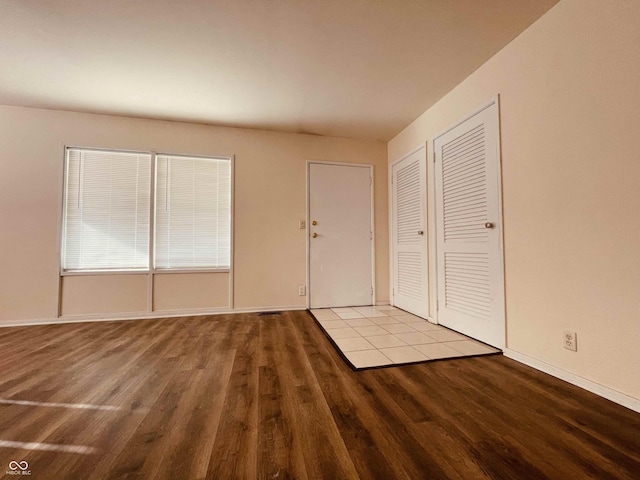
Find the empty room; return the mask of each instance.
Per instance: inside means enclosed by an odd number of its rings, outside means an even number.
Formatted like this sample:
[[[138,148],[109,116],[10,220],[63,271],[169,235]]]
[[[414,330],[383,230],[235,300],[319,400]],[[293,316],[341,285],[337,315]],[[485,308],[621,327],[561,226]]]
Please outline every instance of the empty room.
[[[148,479],[640,479],[640,187],[640,0],[162,0],[0,0],[0,477],[53,480]]]

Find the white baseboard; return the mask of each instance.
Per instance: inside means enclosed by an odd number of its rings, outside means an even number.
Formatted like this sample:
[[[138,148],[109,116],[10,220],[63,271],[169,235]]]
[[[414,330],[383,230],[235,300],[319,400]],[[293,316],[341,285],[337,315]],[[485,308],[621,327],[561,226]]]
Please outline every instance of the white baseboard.
[[[279,307],[250,307],[236,308],[231,312],[226,313],[252,313],[263,312],[286,311],[295,311],[304,310],[308,309],[304,306],[283,306]]]
[[[281,307],[249,307],[232,309],[224,308],[180,310],[170,310],[150,312],[142,312],[120,313],[109,315],[70,315],[57,318],[37,319],[9,320],[0,320],[0,328],[7,327],[13,327],[43,325],[70,323],[101,322],[108,321],[129,321],[147,319],[153,319],[177,317],[242,313],[252,313],[278,311],[287,311],[306,310],[305,306],[285,306]]]
[[[600,396],[632,410],[640,413],[640,399],[635,398],[585,378],[519,352],[509,349],[504,349],[503,353],[507,357],[529,366]]]

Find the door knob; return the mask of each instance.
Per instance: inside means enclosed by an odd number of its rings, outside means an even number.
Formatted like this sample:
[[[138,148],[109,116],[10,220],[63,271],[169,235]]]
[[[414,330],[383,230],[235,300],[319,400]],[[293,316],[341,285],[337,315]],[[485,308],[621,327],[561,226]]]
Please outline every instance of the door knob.
[[[313,220],[312,223],[312,225],[315,225],[313,226],[317,225],[317,221]]]
[[[314,232],[312,236],[314,238],[318,237],[318,234]]]
[[[491,222],[486,222],[484,226],[486,226],[484,227],[488,229],[492,229],[494,228],[494,224]]]
[[[423,230],[419,230],[418,233],[418,235],[424,235],[424,231]]]

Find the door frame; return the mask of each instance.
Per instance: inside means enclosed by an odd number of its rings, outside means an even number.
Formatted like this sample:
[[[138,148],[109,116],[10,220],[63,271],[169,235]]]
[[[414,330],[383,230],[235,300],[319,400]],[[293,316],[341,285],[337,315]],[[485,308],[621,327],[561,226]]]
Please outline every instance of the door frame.
[[[306,308],[310,310],[310,226],[310,169],[312,164],[316,164],[368,168],[371,180],[370,189],[370,222],[372,235],[371,244],[371,286],[373,291],[371,299],[372,305],[376,305],[376,293],[375,272],[376,268],[375,255],[375,242],[376,238],[375,229],[375,210],[374,187],[375,181],[373,164],[361,163],[335,162],[316,160],[306,160],[306,219],[305,223],[306,247]]]
[[[429,245],[429,236],[430,231],[429,224],[429,197],[428,144],[429,142],[425,141],[389,164],[388,171],[388,180],[389,210],[388,214],[389,222],[389,255],[390,277],[390,304],[394,305],[395,264],[394,231],[394,210],[393,187],[392,181],[393,175],[393,167],[407,158],[423,149],[425,154],[424,158],[425,164],[425,193],[424,229],[426,234],[424,235],[425,247],[425,264],[427,284],[427,319],[432,321],[430,296],[431,286],[430,288],[431,280],[429,274],[429,256],[430,252]]]
[[[499,247],[499,252],[500,266],[499,270],[502,294],[502,301],[499,306],[502,308],[503,315],[502,334],[504,345],[503,349],[508,347],[507,340],[506,288],[505,275],[504,230],[502,172],[502,137],[500,117],[500,95],[496,94],[494,97],[473,110],[468,114],[445,129],[436,134],[430,142],[432,146],[433,162],[435,166],[436,156],[435,142],[438,138],[459,126],[476,115],[490,107],[496,104],[496,111],[494,119],[497,123],[497,132],[498,136],[496,156],[497,154],[497,180],[498,212],[497,219],[500,223],[500,232],[498,241]],[[434,245],[436,277],[435,285],[436,297],[436,307],[435,318],[439,325],[439,307],[438,302],[440,291],[438,266],[437,238],[438,232],[436,223],[434,233],[436,235]],[[435,194],[435,168],[432,188]],[[437,202],[434,202],[434,208],[437,208]],[[437,216],[437,211],[433,211]]]

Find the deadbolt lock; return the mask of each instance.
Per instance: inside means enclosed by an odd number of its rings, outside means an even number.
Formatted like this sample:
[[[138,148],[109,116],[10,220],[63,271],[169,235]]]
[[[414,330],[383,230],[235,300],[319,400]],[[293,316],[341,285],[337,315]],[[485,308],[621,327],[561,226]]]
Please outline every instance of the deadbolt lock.
[[[312,225],[315,225],[313,226],[317,225],[317,221],[313,220],[312,223]]]

